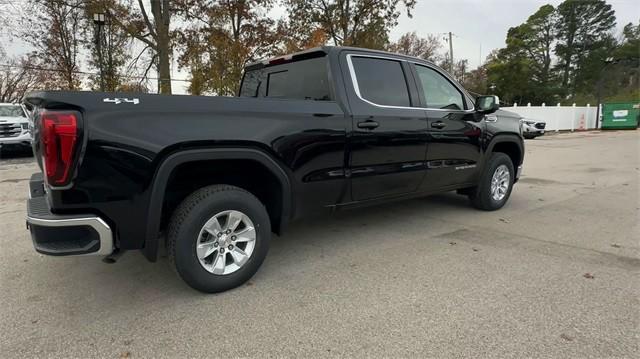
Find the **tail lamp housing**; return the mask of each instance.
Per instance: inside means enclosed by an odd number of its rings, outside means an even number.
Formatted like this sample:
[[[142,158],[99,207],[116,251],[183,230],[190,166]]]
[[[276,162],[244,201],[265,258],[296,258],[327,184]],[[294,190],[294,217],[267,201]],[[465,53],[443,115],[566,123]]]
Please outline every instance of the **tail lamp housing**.
[[[68,185],[71,181],[79,146],[81,142],[81,118],[79,113],[75,111],[56,111],[46,110],[40,113],[40,140],[41,152],[43,159],[43,169],[47,183],[53,187],[63,187]]]

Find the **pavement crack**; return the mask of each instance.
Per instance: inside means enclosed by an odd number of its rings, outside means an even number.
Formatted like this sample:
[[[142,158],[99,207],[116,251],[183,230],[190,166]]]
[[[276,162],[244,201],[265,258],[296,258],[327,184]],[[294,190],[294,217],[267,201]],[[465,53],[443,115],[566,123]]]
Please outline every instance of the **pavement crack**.
[[[8,179],[0,181],[0,183],[16,183],[20,182],[27,181],[30,179],[28,178],[16,178],[14,179]]]

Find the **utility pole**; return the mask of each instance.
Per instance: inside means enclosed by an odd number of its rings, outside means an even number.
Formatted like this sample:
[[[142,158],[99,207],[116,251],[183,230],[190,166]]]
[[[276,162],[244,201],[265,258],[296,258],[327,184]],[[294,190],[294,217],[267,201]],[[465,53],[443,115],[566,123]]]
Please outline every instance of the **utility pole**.
[[[452,32],[450,32],[448,33],[449,37],[450,57],[450,72],[451,76],[454,76],[453,68],[454,66],[453,61],[454,63],[453,57],[453,53],[452,36]]]
[[[596,115],[595,128],[597,129],[599,125],[602,103],[601,104],[602,98],[602,89],[604,78],[604,74],[606,69],[611,65],[617,64],[623,60],[610,57],[605,59],[603,68],[600,71],[598,75],[598,79],[596,83],[597,112]]]
[[[104,13],[93,13],[93,21],[97,28],[96,35],[96,43],[99,61],[100,77],[100,91],[105,91],[104,80],[103,64],[102,49],[102,29],[106,22],[105,15]]]

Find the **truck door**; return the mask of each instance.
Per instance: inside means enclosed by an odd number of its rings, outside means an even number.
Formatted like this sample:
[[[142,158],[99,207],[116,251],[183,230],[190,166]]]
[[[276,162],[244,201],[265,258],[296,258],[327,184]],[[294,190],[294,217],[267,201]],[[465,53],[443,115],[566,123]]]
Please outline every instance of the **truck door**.
[[[352,112],[352,123],[353,129],[349,141],[350,156],[348,160],[351,183],[351,191],[353,200],[357,201],[392,195],[399,195],[416,191],[420,185],[424,175],[424,171],[427,134],[427,122],[424,116],[424,110],[412,107],[418,100],[417,88],[409,66],[406,62],[396,58],[353,53],[342,57],[342,61],[346,79],[349,102]]]
[[[426,160],[427,173],[421,189],[429,191],[462,184],[475,183],[479,172],[478,163],[482,152],[481,141],[484,123],[475,121],[477,115],[474,110],[471,102],[456,85],[438,70],[423,64],[411,63],[422,103],[426,106],[425,112],[428,124],[428,146]]]

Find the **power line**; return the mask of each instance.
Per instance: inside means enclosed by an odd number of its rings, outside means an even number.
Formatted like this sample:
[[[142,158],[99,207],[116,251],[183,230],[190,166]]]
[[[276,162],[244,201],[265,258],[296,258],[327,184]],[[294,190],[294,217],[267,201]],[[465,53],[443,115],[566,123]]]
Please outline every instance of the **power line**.
[[[0,64],[0,67],[21,69],[30,70],[44,71],[53,72],[65,72],[64,70],[56,69],[51,69],[34,66],[25,66],[6,64]],[[130,75],[118,75],[121,77],[132,79],[144,79],[160,81],[170,81],[191,82],[191,80],[186,79],[164,78]],[[73,70],[71,73],[83,75],[90,75],[99,76],[99,73]]]

